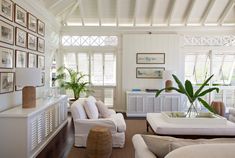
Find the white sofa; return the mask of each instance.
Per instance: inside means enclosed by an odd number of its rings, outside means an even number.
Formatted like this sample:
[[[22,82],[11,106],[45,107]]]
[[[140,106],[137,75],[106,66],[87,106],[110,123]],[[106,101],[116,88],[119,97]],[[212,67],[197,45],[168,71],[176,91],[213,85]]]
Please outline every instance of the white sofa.
[[[71,111],[74,123],[75,131],[75,143],[74,145],[78,147],[86,147],[86,142],[88,134],[91,128],[97,126],[105,126],[109,128],[111,132],[112,136],[112,139],[113,147],[120,147],[120,148],[124,147],[125,142],[125,138],[126,124],[123,116],[121,113],[117,113],[113,110],[109,109],[111,116],[108,118],[88,119],[84,111],[83,105],[84,99],[75,101],[71,106]],[[86,99],[94,102],[97,100],[93,97],[91,96]]]
[[[228,158],[235,158],[235,153],[234,151],[235,147],[235,143],[216,143],[214,144],[208,144],[192,145],[181,147],[172,151],[165,156],[165,158],[223,158],[221,157]],[[135,152],[135,158],[156,158],[156,157],[148,148],[144,140],[140,134],[137,134],[133,136],[132,141],[134,146]]]

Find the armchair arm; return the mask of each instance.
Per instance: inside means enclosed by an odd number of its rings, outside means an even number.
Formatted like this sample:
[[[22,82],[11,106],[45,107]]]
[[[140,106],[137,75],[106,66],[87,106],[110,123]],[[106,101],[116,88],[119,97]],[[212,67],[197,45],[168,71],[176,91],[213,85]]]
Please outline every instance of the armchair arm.
[[[103,119],[80,119],[74,120],[75,132],[75,134],[88,134],[91,128],[97,126],[104,126],[108,128],[109,128],[111,133],[116,133],[117,131],[117,126],[114,120],[112,119],[114,118],[107,118]]]

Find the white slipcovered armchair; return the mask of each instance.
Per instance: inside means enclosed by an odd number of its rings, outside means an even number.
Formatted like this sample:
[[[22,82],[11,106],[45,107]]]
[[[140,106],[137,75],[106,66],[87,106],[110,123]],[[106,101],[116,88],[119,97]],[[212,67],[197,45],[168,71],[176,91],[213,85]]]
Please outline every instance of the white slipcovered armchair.
[[[105,126],[109,128],[111,132],[112,136],[112,139],[113,147],[120,147],[120,148],[124,147],[125,142],[125,138],[126,124],[123,116],[121,113],[117,113],[113,110],[109,109],[110,114],[111,114],[109,118],[107,118],[89,119],[86,114],[83,105],[83,101],[84,103],[85,99],[81,99],[74,102],[71,107],[71,111],[74,123],[75,131],[75,146],[80,147],[86,147],[86,142],[88,134],[91,128],[97,126]],[[87,100],[95,102],[96,102],[96,99],[91,96],[86,99]]]

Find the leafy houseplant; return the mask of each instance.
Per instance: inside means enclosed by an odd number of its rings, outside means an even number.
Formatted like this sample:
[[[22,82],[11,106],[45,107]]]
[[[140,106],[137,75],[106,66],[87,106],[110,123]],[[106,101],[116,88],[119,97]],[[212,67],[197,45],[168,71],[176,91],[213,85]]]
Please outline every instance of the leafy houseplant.
[[[58,80],[59,81],[59,85],[60,87],[65,89],[66,90],[72,90],[73,92],[74,98],[69,100],[73,101],[79,99],[81,93],[84,92],[90,92],[90,89],[88,88],[89,82],[87,82],[83,81],[84,77],[86,76],[88,76],[81,73],[77,72],[72,69],[62,66],[57,70],[58,74],[55,79],[54,81]]]
[[[210,111],[210,112],[215,113],[215,111],[206,101],[201,98],[202,97],[211,92],[215,90],[218,94],[219,90],[219,88],[209,88],[205,90],[202,89],[208,84],[208,83],[213,76],[213,75],[208,78],[199,88],[198,90],[194,92],[192,84],[189,80],[186,80],[184,86],[181,82],[175,75],[172,75],[174,79],[178,86],[178,88],[174,87],[164,88],[160,90],[157,91],[155,96],[158,97],[162,91],[163,92],[165,90],[174,90],[182,94],[186,95],[190,103],[190,106],[187,112],[186,116],[191,117],[191,115],[195,112],[197,117],[198,113],[199,114],[194,103],[197,99],[204,107]]]

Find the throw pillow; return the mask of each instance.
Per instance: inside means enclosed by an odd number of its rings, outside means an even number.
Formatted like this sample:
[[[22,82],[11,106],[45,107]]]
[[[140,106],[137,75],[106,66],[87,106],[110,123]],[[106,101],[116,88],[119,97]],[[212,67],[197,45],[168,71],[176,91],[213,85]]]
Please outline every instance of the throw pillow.
[[[107,118],[111,116],[109,112],[108,107],[104,105],[105,104],[101,101],[97,101],[96,104],[97,107],[101,118]]]
[[[97,106],[96,108],[95,102],[94,102],[90,100],[85,100],[83,104],[84,108],[89,119],[98,119],[99,114],[98,111]]]
[[[83,106],[81,101],[79,100],[75,101],[71,106],[71,112],[74,120],[79,119],[87,119],[86,113]]]

